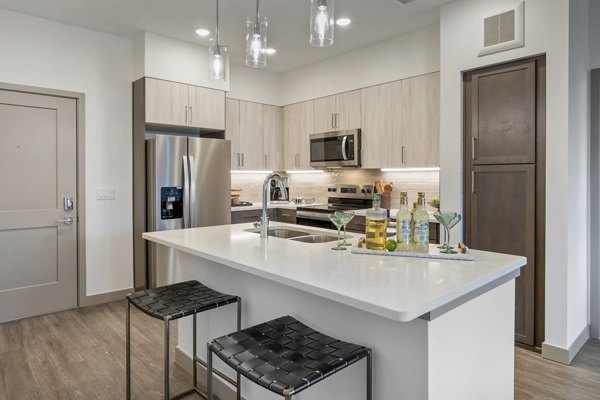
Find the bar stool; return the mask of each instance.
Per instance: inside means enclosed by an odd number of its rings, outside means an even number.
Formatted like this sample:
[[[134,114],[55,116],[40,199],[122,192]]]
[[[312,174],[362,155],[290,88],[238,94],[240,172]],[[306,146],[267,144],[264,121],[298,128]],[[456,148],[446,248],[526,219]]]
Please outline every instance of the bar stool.
[[[193,388],[176,395],[171,399],[179,399],[196,393],[204,397],[206,396],[197,386],[197,362],[207,368],[207,363],[197,357],[197,345],[196,341],[197,333],[197,314],[233,303],[237,303],[237,328],[241,329],[241,298],[221,293],[211,289],[196,281],[188,281],[133,293],[127,296],[126,337],[126,382],[127,400],[131,399],[131,352],[130,331],[131,311],[130,306],[132,305],[151,317],[164,320],[164,399],[169,400],[169,340],[169,332],[170,322],[193,314]],[[216,371],[217,374],[236,387],[239,400],[240,398],[240,374],[237,375],[237,381],[233,380],[226,375]]]
[[[367,400],[372,400],[372,350],[366,347],[341,341],[316,331],[289,316],[273,320],[215,339],[208,343],[208,366],[207,371],[208,399],[213,400],[212,387],[212,361],[213,353],[243,376],[288,400],[309,387],[331,376],[363,358],[367,357]]]

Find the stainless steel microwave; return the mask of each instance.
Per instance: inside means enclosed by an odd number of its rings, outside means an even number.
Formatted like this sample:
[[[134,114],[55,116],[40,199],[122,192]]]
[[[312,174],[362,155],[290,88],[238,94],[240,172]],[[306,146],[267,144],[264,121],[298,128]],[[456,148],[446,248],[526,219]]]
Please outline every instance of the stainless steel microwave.
[[[361,132],[359,128],[354,130],[349,130],[325,133],[314,134],[310,135],[310,164],[312,168],[361,167]]]

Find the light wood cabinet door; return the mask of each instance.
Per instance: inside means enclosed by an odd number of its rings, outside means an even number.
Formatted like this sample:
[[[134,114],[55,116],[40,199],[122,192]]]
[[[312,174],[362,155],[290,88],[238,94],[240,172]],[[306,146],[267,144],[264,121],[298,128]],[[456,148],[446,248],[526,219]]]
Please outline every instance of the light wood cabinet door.
[[[231,149],[232,153],[231,160],[231,164],[232,170],[237,170],[241,169],[240,131],[240,101],[235,99],[226,99],[226,121],[225,138],[231,141]]]
[[[310,134],[314,133],[314,106],[313,101],[309,101],[290,105],[284,107],[284,166],[286,170],[303,169],[310,169],[309,138]]]
[[[145,107],[146,123],[172,125],[179,125],[183,126],[187,125],[188,117],[188,85],[179,83],[149,78],[145,78]]]
[[[283,169],[282,160],[283,136],[282,138],[283,130],[283,112],[280,106],[263,105],[263,148],[264,152],[263,161],[263,168],[269,170],[273,170],[277,171]]]
[[[362,137],[362,167],[367,168],[385,168],[402,167],[401,152],[402,143],[401,124],[402,118],[401,113],[402,83],[399,81],[361,89],[361,107],[363,111],[361,115]]]
[[[335,130],[344,130],[361,128],[361,90],[354,90],[356,91],[347,92],[336,95],[336,109],[334,118],[335,126]]]
[[[221,130],[225,129],[225,92],[218,90],[194,86],[189,85],[189,118],[188,125],[194,127],[206,129]]]
[[[336,131],[337,96],[333,95],[316,99],[314,101],[314,133],[321,133]]]
[[[439,167],[439,125],[440,103],[440,76],[438,72],[407,79],[402,81],[402,147],[400,152],[404,167]]]
[[[263,104],[244,101],[240,101],[240,141],[241,165],[242,169],[253,170],[257,170],[264,169],[263,130]]]

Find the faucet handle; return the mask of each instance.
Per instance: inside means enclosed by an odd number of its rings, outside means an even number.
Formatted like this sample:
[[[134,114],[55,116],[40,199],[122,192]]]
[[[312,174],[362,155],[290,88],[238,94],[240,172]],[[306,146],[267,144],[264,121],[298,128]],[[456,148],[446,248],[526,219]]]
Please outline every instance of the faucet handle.
[[[253,224],[255,228],[259,228],[262,224],[260,220],[259,221],[255,221]]]

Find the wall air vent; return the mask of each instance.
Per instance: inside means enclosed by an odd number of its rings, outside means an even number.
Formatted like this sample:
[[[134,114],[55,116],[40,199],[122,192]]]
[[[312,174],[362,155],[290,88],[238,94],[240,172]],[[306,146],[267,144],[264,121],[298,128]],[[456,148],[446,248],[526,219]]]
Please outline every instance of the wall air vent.
[[[508,50],[518,48],[524,46],[524,14],[525,2],[521,2],[515,9],[487,17],[483,19],[483,48],[480,52],[479,57]]]

